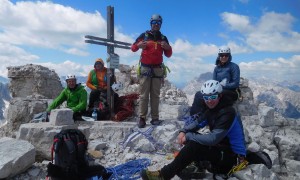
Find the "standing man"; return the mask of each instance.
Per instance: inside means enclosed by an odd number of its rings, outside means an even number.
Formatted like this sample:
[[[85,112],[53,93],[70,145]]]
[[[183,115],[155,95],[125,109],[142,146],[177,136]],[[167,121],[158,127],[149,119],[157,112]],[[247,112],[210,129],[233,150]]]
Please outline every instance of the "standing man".
[[[78,120],[82,120],[82,115],[86,112],[87,102],[87,92],[81,84],[77,84],[75,75],[67,75],[66,78],[67,87],[63,90],[57,98],[56,97],[46,110],[49,114],[51,110],[56,108],[60,105],[65,101],[67,101],[67,108],[69,108],[73,110],[73,118],[75,121]]]
[[[134,52],[139,51],[137,50],[142,49],[140,61],[139,78],[140,76],[140,100],[139,107],[140,115],[139,113],[140,118],[138,122],[138,127],[143,129],[146,125],[146,115],[147,117],[149,99],[150,97],[151,117],[152,119],[150,123],[153,125],[158,125],[162,122],[159,118],[159,98],[161,85],[164,77],[163,53],[167,57],[171,57],[172,53],[172,48],[169,44],[167,37],[163,35],[160,31],[161,26],[163,21],[161,16],[157,14],[153,14],[150,20],[151,29],[141,34],[136,40],[130,49]]]

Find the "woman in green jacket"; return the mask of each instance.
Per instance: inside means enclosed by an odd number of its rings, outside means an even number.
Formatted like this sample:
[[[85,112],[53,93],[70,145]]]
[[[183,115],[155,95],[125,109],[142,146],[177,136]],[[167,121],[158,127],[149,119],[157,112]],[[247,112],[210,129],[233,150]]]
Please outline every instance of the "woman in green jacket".
[[[76,120],[82,120],[82,114],[86,112],[87,102],[87,92],[81,84],[76,84],[76,79],[75,75],[69,75],[67,76],[66,77],[67,87],[62,91],[58,97],[54,99],[50,106],[47,108],[47,112],[50,112],[51,110],[56,108],[60,105],[65,101],[67,101],[67,108],[68,108],[72,109],[74,113],[73,115],[73,119]]]

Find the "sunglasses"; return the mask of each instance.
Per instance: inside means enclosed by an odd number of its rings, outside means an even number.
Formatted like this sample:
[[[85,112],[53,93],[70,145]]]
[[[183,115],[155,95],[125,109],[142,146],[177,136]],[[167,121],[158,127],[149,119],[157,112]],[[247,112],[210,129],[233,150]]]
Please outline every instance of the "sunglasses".
[[[161,25],[163,23],[160,21],[153,20],[152,22],[151,20],[151,24],[154,25],[154,24]]]
[[[216,100],[218,98],[218,94],[214,95],[208,96],[203,96],[203,98],[205,101],[212,100]]]
[[[220,57],[229,57],[229,54],[219,54]]]

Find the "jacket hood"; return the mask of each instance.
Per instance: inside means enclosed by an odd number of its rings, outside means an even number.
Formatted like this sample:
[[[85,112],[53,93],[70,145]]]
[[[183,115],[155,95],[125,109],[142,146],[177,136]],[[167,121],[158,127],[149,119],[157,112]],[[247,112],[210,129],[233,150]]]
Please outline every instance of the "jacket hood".
[[[216,59],[215,65],[221,65],[220,60],[219,54]],[[229,54],[228,61],[222,66],[224,66],[230,62],[232,61],[232,56],[233,55]]]

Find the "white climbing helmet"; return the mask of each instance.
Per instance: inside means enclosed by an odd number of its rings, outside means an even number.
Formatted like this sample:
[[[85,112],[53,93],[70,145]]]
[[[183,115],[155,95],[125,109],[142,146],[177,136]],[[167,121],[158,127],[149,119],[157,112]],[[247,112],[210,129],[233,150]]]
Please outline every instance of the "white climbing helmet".
[[[156,21],[160,21],[162,24],[162,19],[161,15],[157,14],[153,14],[151,17],[150,22],[151,25],[151,22],[155,20]]]
[[[72,79],[76,79],[75,75],[67,75],[66,78],[66,80]]]
[[[222,85],[220,84],[221,83],[215,80],[209,80],[207,81],[202,85],[201,89],[201,93],[204,95],[209,95],[218,94],[222,92],[223,90]]]
[[[223,53],[227,53],[230,54],[231,52],[230,48],[228,47],[220,47],[219,50],[219,54]]]
[[[111,86],[112,88],[112,89],[116,94],[120,89],[121,91],[124,87],[125,86],[121,83],[115,83]]]

